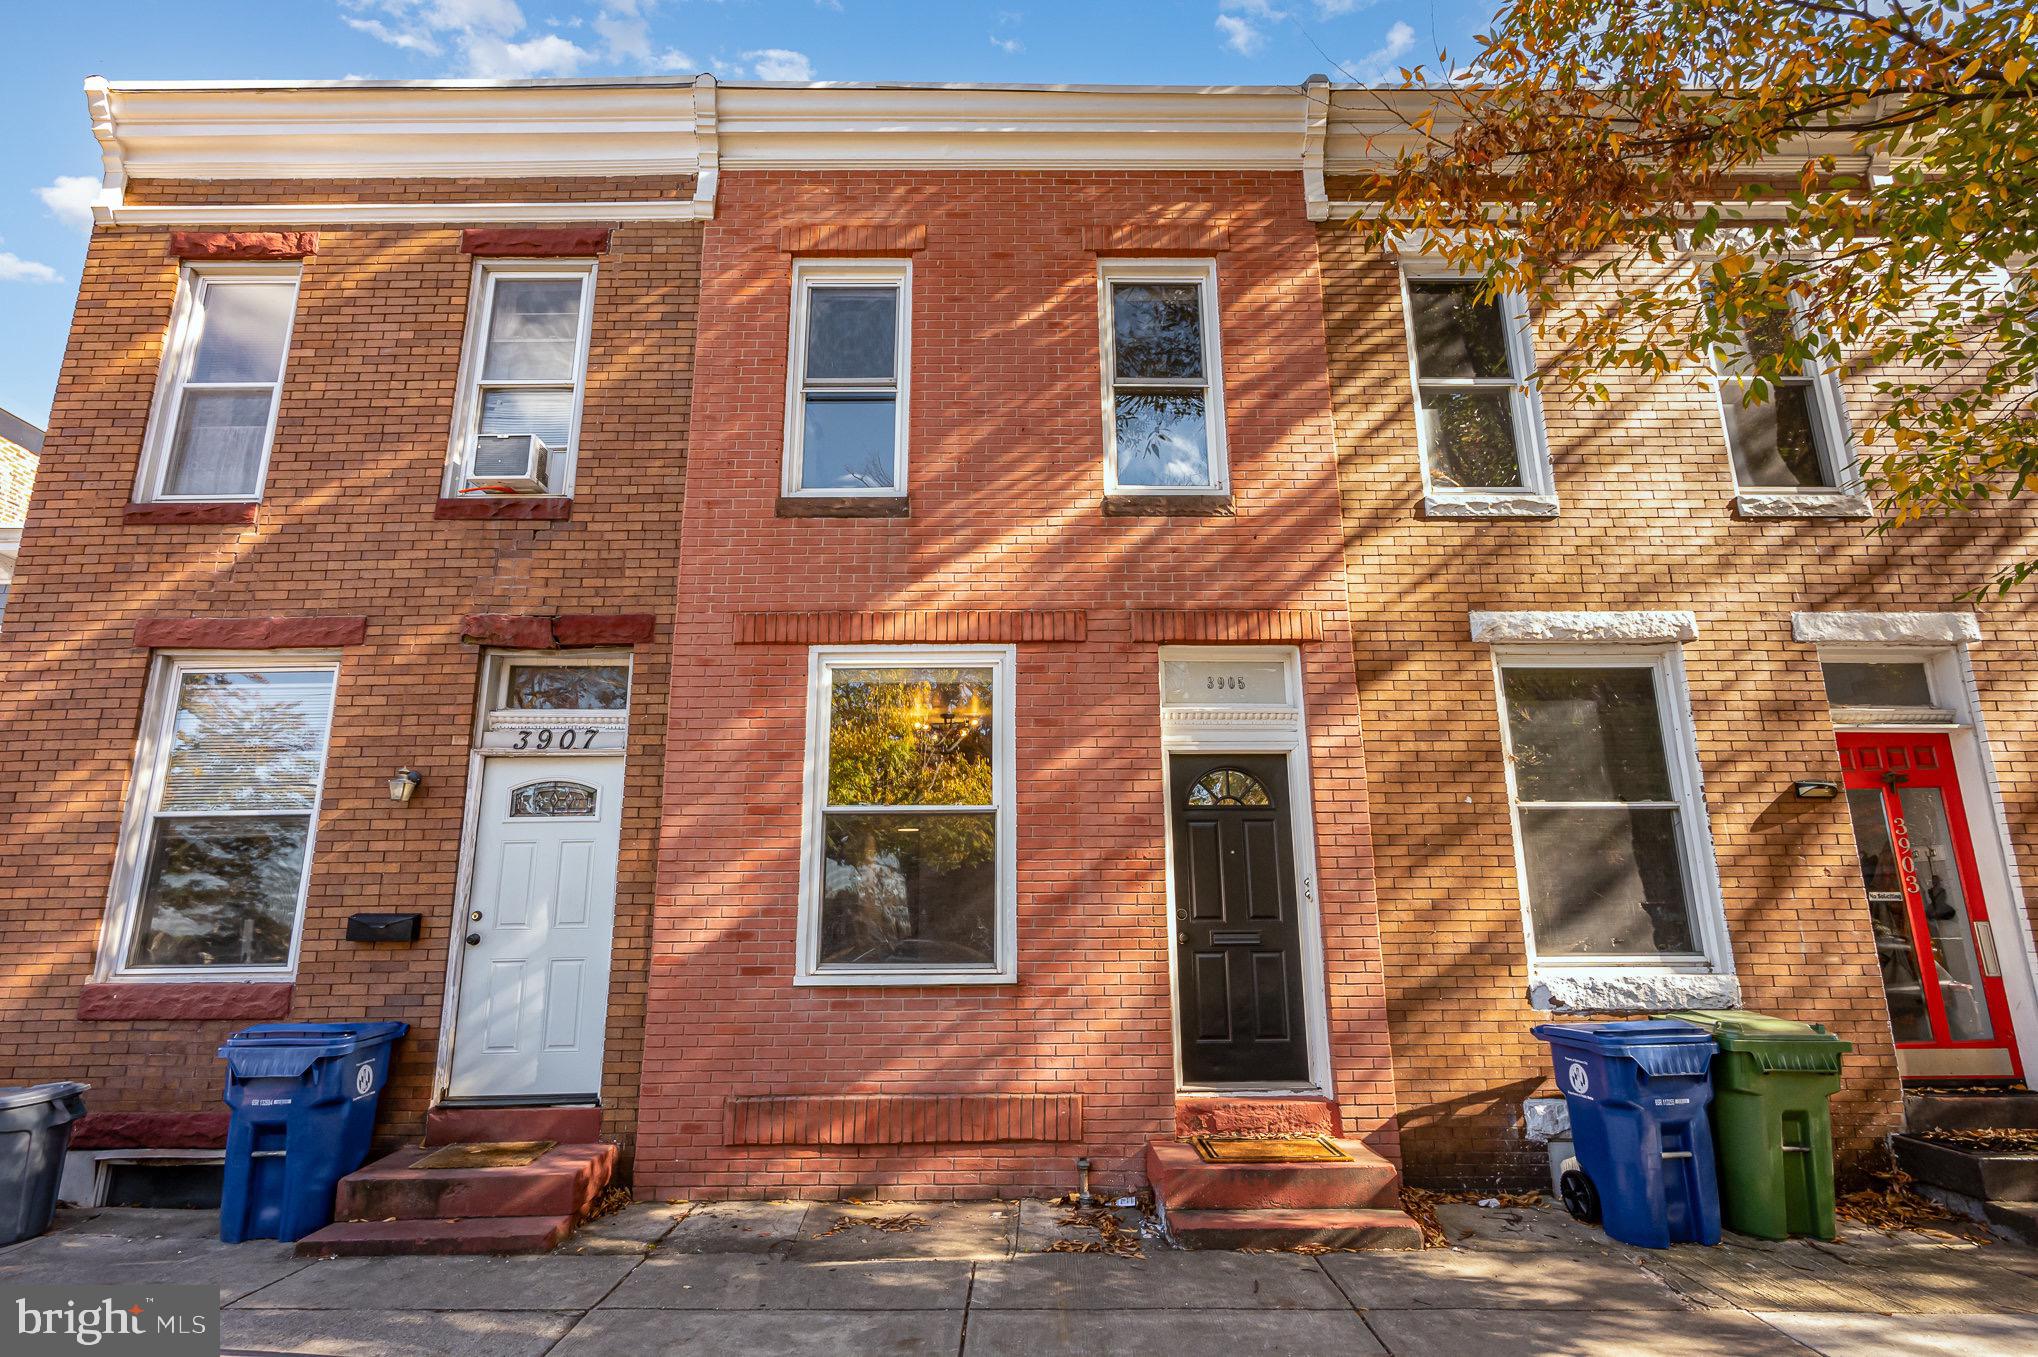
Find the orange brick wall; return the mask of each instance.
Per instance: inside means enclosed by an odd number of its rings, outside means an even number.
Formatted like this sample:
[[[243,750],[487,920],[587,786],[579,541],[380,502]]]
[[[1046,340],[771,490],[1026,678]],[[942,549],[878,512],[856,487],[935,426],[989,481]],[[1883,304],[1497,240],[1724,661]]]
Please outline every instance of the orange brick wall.
[[[35,480],[39,459],[37,454],[5,438],[0,436],[0,526],[19,525],[24,523]]]
[[[1133,609],[1312,608],[1323,616],[1324,640],[1303,646],[1335,1069],[1346,1125],[1391,1156],[1395,1147],[1355,692],[1352,685],[1314,240],[1294,174],[857,173],[726,173],[704,248],[701,349],[689,481],[637,1175],[640,1191],[711,1196],[833,1195],[842,1191],[953,1198],[1066,1188],[1078,1153],[1095,1157],[1100,1184],[1134,1181],[1146,1136],[1172,1134],[1174,1093],[1157,646],[1133,640]],[[1017,658],[1018,984],[982,987],[838,988],[793,985],[808,658],[805,644],[735,644],[736,614],[995,609],[1085,609],[1083,640],[1020,643]],[[782,227],[926,227],[925,248],[914,256],[910,519],[777,519],[792,256],[780,251]],[[1103,515],[1097,269],[1084,227],[1183,221],[1229,225],[1229,249],[1217,256],[1235,518],[1122,518]],[[965,1093],[1082,1094],[1082,1141],[938,1145],[735,1146],[725,1143],[725,1096]]]
[[[412,1024],[383,1106],[386,1132],[415,1129],[428,1102],[449,939],[479,652],[459,639],[466,613],[647,612],[658,615],[657,640],[638,648],[604,1098],[612,1132],[634,1125],[672,616],[695,326],[700,226],[678,223],[621,225],[600,265],[576,498],[569,522],[436,521],[472,266],[455,228],[324,228],[304,270],[265,501],[253,527],[123,525],[178,274],[162,230],[101,227],[91,245],[0,651],[0,898],[11,960],[0,968],[0,1084],[69,1076],[92,1083],[92,1110],[188,1112],[216,1108],[223,1077],[213,1050],[233,1022],[81,1021],[75,1014],[98,940],[150,657],[130,644],[133,620],[146,615],[367,614],[367,639],[343,657],[292,1019],[399,1018]],[[423,938],[409,947],[345,942],[346,916],[359,910],[423,912]],[[387,801],[386,777],[404,763],[425,774],[424,791],[407,807]],[[276,200],[300,200],[310,185],[269,185]]]
[[[1546,522],[1425,521],[1404,323],[1394,262],[1334,223],[1319,227],[1357,670],[1365,728],[1402,1137],[1410,1180],[1434,1185],[1543,1181],[1543,1149],[1519,1138],[1521,1100],[1552,1095],[1545,1048],[1529,1035],[1528,974],[1489,649],[1469,640],[1468,610],[1691,609],[1700,632],[1683,650],[1730,935],[1747,1007],[1829,1024],[1856,1047],[1834,1115],[1843,1155],[1854,1168],[1899,1121],[1893,1047],[1845,803],[1794,800],[1792,779],[1841,775],[1815,649],[1792,640],[1791,612],[1801,610],[1965,610],[1956,594],[1986,578],[1991,563],[2038,547],[2038,521],[2023,507],[1876,537],[1861,522],[1737,521],[1725,438],[1710,382],[1695,376],[1614,380],[1615,399],[1601,406],[1544,394],[1560,517]],[[2019,846],[2038,824],[2038,674],[2029,591],[1982,613],[1985,641],[1971,652],[2013,836]],[[1848,393],[1857,410],[1868,393],[1859,382]]]

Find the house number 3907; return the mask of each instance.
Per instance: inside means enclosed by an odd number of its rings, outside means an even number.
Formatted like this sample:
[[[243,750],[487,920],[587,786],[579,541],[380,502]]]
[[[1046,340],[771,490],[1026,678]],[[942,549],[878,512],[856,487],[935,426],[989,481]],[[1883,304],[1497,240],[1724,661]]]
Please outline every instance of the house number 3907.
[[[549,750],[555,747],[564,750],[593,747],[599,732],[598,728],[575,729],[569,728],[556,731],[548,727],[535,730],[520,730],[512,747],[516,750]]]

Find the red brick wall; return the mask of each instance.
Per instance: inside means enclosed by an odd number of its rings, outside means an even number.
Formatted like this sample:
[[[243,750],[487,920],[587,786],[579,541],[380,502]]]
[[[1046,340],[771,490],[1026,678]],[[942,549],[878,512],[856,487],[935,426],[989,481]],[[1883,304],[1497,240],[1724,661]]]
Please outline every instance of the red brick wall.
[[[1893,1046],[1845,803],[1794,800],[1791,780],[1841,776],[1815,648],[1792,640],[1793,610],[1965,610],[1955,595],[1985,579],[1993,563],[2038,546],[2038,524],[2023,506],[1874,537],[1861,522],[1737,521],[1727,451],[1711,383],[1696,376],[1613,380],[1614,401],[1600,406],[1544,393],[1560,518],[1543,522],[1425,521],[1404,323],[1394,262],[1333,223],[1320,228],[1358,678],[1365,724],[1392,1030],[1407,1169],[1412,1182],[1443,1185],[1544,1181],[1543,1149],[1519,1138],[1521,1099],[1552,1095],[1546,1051],[1527,1030],[1549,1016],[1532,1011],[1490,651],[1469,639],[1468,610],[1691,609],[1700,634],[1682,648],[1730,936],[1747,1007],[1828,1024],[1856,1046],[1834,1114],[1842,1156],[1859,1166],[1899,1120]],[[1986,640],[1971,651],[2014,841],[2038,829],[2038,774],[2030,754],[2038,717],[2029,590],[1982,612]],[[1869,395],[1864,381],[1848,391],[1857,412]],[[2024,891],[2038,886],[2026,852]]]
[[[1096,1158],[1100,1183],[1134,1180],[1146,1136],[1172,1134],[1174,1094],[1156,645],[1133,640],[1135,608],[1306,608],[1323,615],[1324,640],[1303,646],[1336,1080],[1347,1126],[1390,1155],[1395,1149],[1355,694],[1352,685],[1314,240],[1295,175],[891,173],[726,173],[704,247],[702,340],[687,505],[638,1165],[639,1190],[714,1196],[832,1195],[840,1190],[961,1197],[1065,1187],[1078,1153]],[[805,644],[735,645],[734,615],[751,612],[1009,609],[1086,609],[1085,639],[1017,647],[1018,984],[886,989],[794,986],[807,655]],[[1218,268],[1235,518],[1117,518],[1103,515],[1096,260],[1084,228],[1160,221],[1229,226]],[[823,225],[927,228],[914,262],[910,519],[777,519],[792,260],[780,243]],[[725,1145],[725,1096],[968,1092],[1082,1094],[1084,1130],[1080,1143],[790,1147]]]
[[[292,1019],[399,1018],[413,1025],[383,1106],[385,1131],[414,1129],[428,1101],[449,939],[479,651],[459,638],[466,613],[656,613],[657,639],[638,649],[604,1096],[612,1132],[633,1125],[666,703],[666,648],[674,597],[700,238],[697,224],[622,224],[600,266],[575,504],[564,523],[436,521],[472,266],[457,229],[324,227],[305,267],[264,504],[254,526],[123,525],[176,283],[165,230],[102,227],[91,246],[0,652],[0,904],[11,960],[0,968],[0,1084],[69,1076],[93,1083],[93,1110],[175,1112],[216,1108],[223,1076],[213,1048],[238,1022],[88,1021],[76,1014],[98,939],[150,658],[130,643],[134,620],[148,615],[366,614],[366,641],[344,652]],[[423,912],[423,938],[410,947],[346,943],[345,918],[359,910]],[[407,807],[387,801],[386,777],[404,763],[425,774],[424,791]],[[296,200],[314,185],[268,185],[277,200]]]

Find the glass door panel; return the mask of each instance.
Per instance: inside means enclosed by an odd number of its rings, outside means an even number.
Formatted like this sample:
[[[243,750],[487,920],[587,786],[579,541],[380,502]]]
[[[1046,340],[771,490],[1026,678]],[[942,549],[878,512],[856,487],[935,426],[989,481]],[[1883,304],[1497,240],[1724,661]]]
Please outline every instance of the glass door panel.
[[[1881,792],[1869,789],[1854,789],[1847,792],[1881,973],[1896,1041],[1927,1043],[1934,1040],[1922,973]]]
[[[1922,904],[1950,1041],[1987,1041],[1993,1036],[1968,906],[1963,889],[1943,797],[1936,787],[1903,787],[1897,791],[1902,827],[1908,834],[1912,885]]]

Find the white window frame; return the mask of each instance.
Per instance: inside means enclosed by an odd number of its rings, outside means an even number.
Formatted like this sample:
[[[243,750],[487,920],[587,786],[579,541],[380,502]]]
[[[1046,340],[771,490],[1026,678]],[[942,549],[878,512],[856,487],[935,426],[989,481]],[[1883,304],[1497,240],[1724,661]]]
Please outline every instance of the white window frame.
[[[1421,373],[1411,283],[1477,284],[1481,279],[1435,260],[1404,259],[1399,269],[1399,289],[1419,455],[1425,514],[1434,517],[1547,517],[1556,515],[1558,506],[1534,355],[1532,326],[1524,298],[1517,292],[1502,292],[1496,299],[1508,344],[1510,412],[1515,431],[1517,465],[1522,483],[1521,488],[1441,486],[1433,479],[1431,439],[1421,410],[1424,388],[1480,389],[1500,386],[1500,379],[1426,379]]]
[[[340,692],[341,656],[336,652],[208,652],[160,652],[153,662],[130,779],[94,979],[140,982],[209,981],[270,981],[294,978],[297,970],[310,883],[314,871],[325,778],[330,769],[330,740]],[[129,963],[146,877],[152,832],[164,786],[182,677],[187,673],[223,670],[242,672],[319,672],[332,674],[334,698],[325,733],[318,788],[310,808],[304,860],[287,961],[275,966],[236,965],[164,967],[133,967]]]
[[[794,263],[788,359],[784,449],[781,493],[788,498],[841,498],[898,499],[908,496],[908,452],[910,415],[912,260],[890,258],[858,260],[802,260]],[[802,487],[805,399],[811,387],[805,376],[811,298],[815,291],[832,287],[888,287],[896,290],[894,377],[890,383],[867,380],[827,380],[810,385],[815,390],[892,390],[894,397],[893,484],[889,487]]]
[[[476,260],[471,283],[448,462],[442,495],[460,497],[481,416],[481,378],[497,282],[505,278],[579,280],[582,287],[567,448],[554,450],[551,465],[558,480],[541,494],[530,492],[469,498],[570,498],[575,492],[598,267],[595,259],[492,259]],[[557,387],[559,381],[491,382],[490,386]]]
[[[1627,976],[1734,975],[1715,847],[1703,790],[1690,697],[1679,646],[1495,646],[1491,661],[1523,931],[1532,982],[1539,974],[1607,972]],[[1673,799],[1662,802],[1569,802],[1540,804],[1664,807],[1679,810],[1679,858],[1687,888],[1697,952],[1681,957],[1650,959],[1606,954],[1545,957],[1537,949],[1514,755],[1504,681],[1505,670],[1527,668],[1639,668],[1651,672]]]
[[[1016,647],[1011,645],[941,646],[904,645],[883,647],[814,646],[809,650],[808,701],[795,985],[807,986],[901,986],[1013,984],[1017,979],[1017,837],[1015,745]],[[975,966],[819,966],[818,953],[825,869],[829,721],[833,670],[848,668],[904,668],[909,667],[993,668],[993,805],[997,838],[995,918],[998,932],[993,963]],[[941,807],[889,807],[899,811],[924,811]]]
[[[181,270],[133,494],[136,503],[260,503],[265,491],[282,394],[287,375],[301,280],[301,266],[297,263],[229,262],[185,264]],[[272,391],[253,493],[231,494],[174,495],[163,492],[174,439],[197,350],[205,292],[218,283],[288,280],[291,296],[290,316],[283,337],[281,359]],[[254,390],[268,383],[199,383],[199,390],[227,389]]]
[[[1099,258],[1098,281],[1105,493],[1112,497],[1227,497],[1231,494],[1216,260],[1206,259]],[[1118,478],[1116,397],[1121,383],[1115,376],[1115,326],[1112,286],[1117,283],[1186,283],[1198,286],[1204,373],[1205,427],[1211,480],[1208,484],[1179,486],[1122,485]],[[1197,384],[1187,379],[1130,380],[1126,389],[1179,389]]]
[[[1805,386],[1819,459],[1830,485],[1811,487],[1746,485],[1740,482],[1727,407],[1727,386],[1740,382],[1728,369],[1728,356],[1715,347],[1711,355],[1712,389],[1729,473],[1741,511],[1749,517],[1869,516],[1867,493],[1837,373],[1821,355],[1808,358],[1803,372],[1788,383]],[[1807,332],[1799,303],[1793,298],[1790,303],[1792,330],[1801,339]]]

